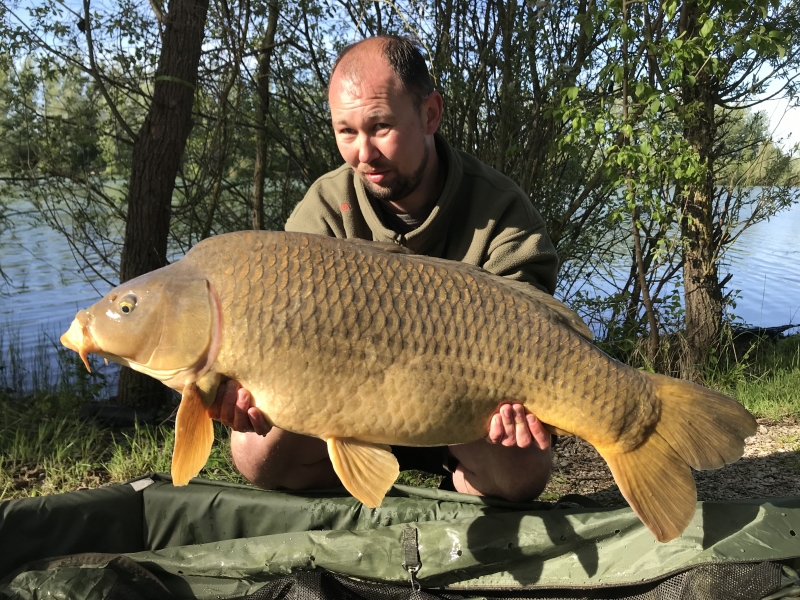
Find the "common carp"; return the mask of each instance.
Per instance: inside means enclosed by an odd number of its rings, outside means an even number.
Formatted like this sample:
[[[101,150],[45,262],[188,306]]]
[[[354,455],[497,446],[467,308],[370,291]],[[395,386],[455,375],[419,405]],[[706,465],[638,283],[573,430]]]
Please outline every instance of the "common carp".
[[[519,401],[553,431],[577,435],[592,444],[607,462],[625,499],[659,541],[669,541],[684,531],[695,511],[696,491],[690,468],[712,469],[736,460],[743,454],[744,440],[756,431],[755,419],[735,400],[692,383],[645,372],[613,360],[589,342],[593,336],[580,317],[557,300],[530,285],[499,277],[467,264],[411,254],[396,245],[283,232],[239,232],[212,237],[196,245],[179,261],[120,285],[87,310],[80,311],[61,341],[85,360],[90,352],[148,374],[183,394],[177,417],[172,470],[174,484],[185,485],[205,465],[213,442],[213,426],[207,413],[222,379],[233,378],[251,392],[255,406],[277,427],[326,440],[334,470],[351,494],[369,507],[377,507],[398,475],[398,464],[388,445],[425,446],[460,444],[486,437],[491,417],[502,402]]]

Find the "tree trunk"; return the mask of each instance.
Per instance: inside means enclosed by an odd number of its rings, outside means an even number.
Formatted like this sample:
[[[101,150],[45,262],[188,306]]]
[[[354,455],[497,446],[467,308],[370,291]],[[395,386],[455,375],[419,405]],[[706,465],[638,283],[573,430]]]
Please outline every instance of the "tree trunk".
[[[133,150],[125,237],[120,268],[122,282],[166,265],[167,244],[170,224],[172,195],[179,165],[192,124],[191,114],[209,0],[171,0],[163,22],[162,48],[154,84],[153,98]],[[123,369],[120,378],[117,401],[121,405],[143,408],[156,408],[169,397],[169,390],[158,381],[129,369]]]
[[[712,349],[718,344],[721,330],[723,304],[721,287],[719,282],[713,232],[714,166],[714,141],[716,133],[715,108],[715,83],[702,67],[693,85],[687,84],[684,90],[681,117],[686,138],[698,154],[703,171],[702,178],[685,188],[685,207],[681,225],[684,259],[684,286],[685,320],[688,353],[682,376],[695,380],[701,379]],[[681,17],[681,27],[691,38],[698,35],[700,10],[695,2],[689,2],[684,5]]]
[[[266,127],[266,119],[269,112],[269,105],[270,99],[269,84],[270,66],[277,26],[279,7],[278,0],[270,0],[269,5],[269,16],[267,30],[262,41],[257,82],[257,92],[256,127],[257,135],[253,190],[251,203],[252,211],[252,227],[256,230],[264,230],[264,186],[266,178],[268,142]]]
[[[497,115],[499,121],[494,162],[494,168],[502,173],[508,173],[508,150],[511,144],[511,135],[512,127],[516,128],[519,124],[510,122],[514,117],[515,113],[511,107],[515,106],[515,82],[518,78],[515,72],[515,62],[519,51],[514,42],[514,30],[517,12],[517,0],[509,0],[504,4],[503,0],[498,0],[497,5],[497,17],[502,37],[500,61],[500,66],[502,81],[499,92]]]

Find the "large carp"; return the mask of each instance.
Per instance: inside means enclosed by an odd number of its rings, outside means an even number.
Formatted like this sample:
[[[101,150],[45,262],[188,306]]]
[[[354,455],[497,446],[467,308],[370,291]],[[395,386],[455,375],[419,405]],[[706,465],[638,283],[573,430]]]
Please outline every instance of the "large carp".
[[[667,541],[682,533],[695,511],[696,491],[690,468],[714,469],[741,457],[745,438],[756,431],[755,419],[734,399],[691,383],[640,371],[615,361],[591,344],[591,332],[576,314],[555,299],[527,284],[495,276],[466,264],[410,254],[395,245],[280,232],[239,232],[206,239],[175,263],[118,286],[88,310],[80,311],[61,341],[84,358],[91,352],[150,375],[183,394],[177,417],[172,472],[175,485],[185,485],[206,463],[213,440],[213,428],[207,410],[222,379],[233,378],[246,387],[269,422],[280,428],[326,440],[333,467],[345,487],[368,507],[378,506],[398,474],[398,464],[387,445],[430,446],[470,442],[486,436],[490,418],[502,402],[519,401],[554,431],[574,434],[590,442],[606,460],[623,495],[658,540]]]

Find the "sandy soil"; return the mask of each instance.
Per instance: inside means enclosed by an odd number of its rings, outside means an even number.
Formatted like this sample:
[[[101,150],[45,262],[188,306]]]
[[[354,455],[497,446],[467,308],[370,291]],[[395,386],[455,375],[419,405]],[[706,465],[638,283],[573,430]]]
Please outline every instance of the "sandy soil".
[[[694,471],[697,487],[699,500],[708,501],[800,495],[800,424],[790,421],[777,423],[766,419],[758,419],[759,425],[757,434],[747,440],[744,457],[735,463],[713,471]],[[575,493],[583,495],[605,506],[625,505],[624,501],[605,463],[591,446],[578,437],[560,438],[555,450],[556,456],[553,478],[545,492],[546,497],[560,497],[566,494]]]

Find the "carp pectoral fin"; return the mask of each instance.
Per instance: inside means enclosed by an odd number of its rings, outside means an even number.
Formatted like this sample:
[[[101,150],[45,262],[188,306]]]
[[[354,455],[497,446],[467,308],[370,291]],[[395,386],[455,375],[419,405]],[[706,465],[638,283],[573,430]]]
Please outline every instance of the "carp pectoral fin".
[[[175,443],[173,452],[171,472],[174,486],[186,486],[192,477],[196,476],[206,463],[210,454],[214,437],[213,423],[207,411],[207,407],[213,401],[219,379],[217,376],[215,386],[213,377],[185,385],[176,419]]]
[[[654,431],[646,442],[632,451],[622,453],[598,447],[598,451],[607,462],[621,492],[634,511],[660,542],[667,542],[679,536],[686,528],[694,515],[696,507],[696,487],[689,467],[664,438]]]
[[[574,436],[574,434],[566,431],[557,427],[544,423],[543,422],[544,427],[549,433],[564,437]]]
[[[387,446],[373,444],[350,438],[328,438],[327,442],[329,454],[334,470],[344,486],[354,497],[371,509],[380,505],[386,493],[400,474],[397,460]]]

